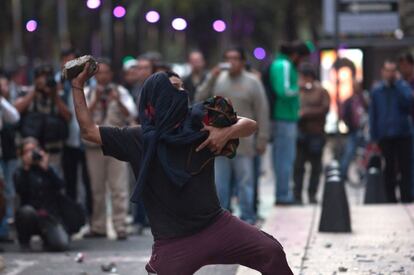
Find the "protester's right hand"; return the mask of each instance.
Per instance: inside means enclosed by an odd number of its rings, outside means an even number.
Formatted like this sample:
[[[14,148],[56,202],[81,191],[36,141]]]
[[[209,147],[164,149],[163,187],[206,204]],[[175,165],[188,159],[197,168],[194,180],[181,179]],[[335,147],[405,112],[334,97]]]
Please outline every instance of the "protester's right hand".
[[[86,81],[91,77],[98,71],[96,70],[90,74],[89,71],[89,66],[90,66],[89,62],[87,62],[84,67],[83,71],[76,77],[73,79],[72,80],[72,86],[79,87],[83,87]]]

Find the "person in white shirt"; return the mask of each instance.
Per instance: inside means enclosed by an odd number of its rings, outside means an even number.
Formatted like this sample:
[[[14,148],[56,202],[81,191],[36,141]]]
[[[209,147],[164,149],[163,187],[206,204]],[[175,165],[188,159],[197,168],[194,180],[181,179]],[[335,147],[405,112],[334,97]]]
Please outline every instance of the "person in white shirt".
[[[118,240],[123,240],[127,238],[125,220],[127,214],[128,198],[128,179],[127,164],[123,162],[102,155],[101,148],[95,144],[86,142],[86,154],[87,164],[91,181],[91,185],[93,201],[93,211],[92,211],[90,232],[85,237],[106,237],[106,209],[107,187],[109,187],[111,197],[112,209],[112,219]],[[110,62],[102,58],[99,62],[99,70],[96,75],[97,84],[95,88],[85,90],[89,110],[92,114],[95,124],[102,126],[113,126],[122,127],[127,125],[136,118],[137,114],[136,106],[131,95],[125,88],[112,82],[113,76]]]

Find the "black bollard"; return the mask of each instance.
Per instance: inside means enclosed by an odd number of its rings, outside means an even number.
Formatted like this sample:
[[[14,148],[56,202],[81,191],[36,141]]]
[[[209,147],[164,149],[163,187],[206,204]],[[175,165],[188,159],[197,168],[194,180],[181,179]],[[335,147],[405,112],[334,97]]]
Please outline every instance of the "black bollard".
[[[330,165],[328,165],[325,171],[325,182],[322,206],[322,210],[319,227],[319,232],[351,232],[350,212],[346,193],[344,183],[341,178],[339,172],[339,164],[334,160]]]
[[[335,176],[341,177],[341,175],[340,170],[336,170],[337,169],[333,170],[327,170],[325,174],[326,178],[329,178]]]
[[[372,167],[368,169],[367,177],[366,178],[367,182],[365,191],[364,202],[366,204],[387,203],[387,199],[385,193],[384,184],[381,171],[377,168],[376,167]]]
[[[327,173],[331,171],[339,171],[340,168],[339,163],[338,161],[334,160],[333,160],[326,166],[325,171],[325,173]]]

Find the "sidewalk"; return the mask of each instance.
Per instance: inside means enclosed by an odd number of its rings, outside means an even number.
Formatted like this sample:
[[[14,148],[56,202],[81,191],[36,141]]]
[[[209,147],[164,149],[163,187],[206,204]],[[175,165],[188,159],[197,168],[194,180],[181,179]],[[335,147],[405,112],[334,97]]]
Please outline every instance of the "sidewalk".
[[[274,235],[284,246],[288,261],[295,274],[323,275],[330,274],[396,274],[414,275],[414,204],[406,205],[396,204],[398,205],[374,205],[370,206],[356,205],[351,205],[352,234],[340,234],[318,233],[318,229],[321,210],[321,206],[287,207],[277,207],[272,210],[264,226],[264,230]],[[240,267],[236,275],[251,275],[260,273]]]

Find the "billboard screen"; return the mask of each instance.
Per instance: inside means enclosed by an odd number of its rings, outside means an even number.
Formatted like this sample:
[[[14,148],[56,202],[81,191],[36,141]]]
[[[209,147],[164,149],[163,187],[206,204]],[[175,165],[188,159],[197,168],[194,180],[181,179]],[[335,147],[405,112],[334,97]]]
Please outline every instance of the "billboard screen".
[[[337,57],[337,52],[334,50],[321,50],[321,61],[320,72],[322,85],[327,89],[330,95],[331,99],[330,111],[327,117],[327,122],[325,127],[326,133],[333,133],[337,131],[338,119],[338,114],[337,99],[340,104],[352,95],[353,87],[353,81],[352,70],[346,66],[339,68],[337,73],[333,65],[338,58],[346,58],[353,62],[356,69],[355,80],[361,82],[363,75],[363,51],[360,49],[340,49]],[[337,74],[339,77],[339,82],[338,91],[336,86],[337,80]],[[343,133],[343,125],[339,124],[339,130]]]

